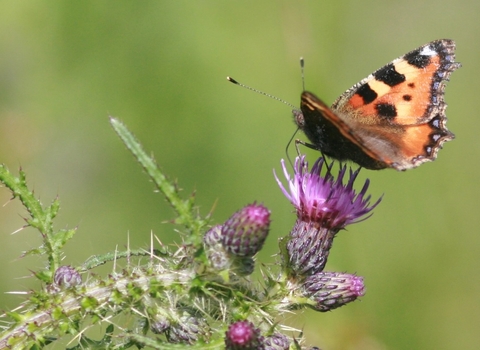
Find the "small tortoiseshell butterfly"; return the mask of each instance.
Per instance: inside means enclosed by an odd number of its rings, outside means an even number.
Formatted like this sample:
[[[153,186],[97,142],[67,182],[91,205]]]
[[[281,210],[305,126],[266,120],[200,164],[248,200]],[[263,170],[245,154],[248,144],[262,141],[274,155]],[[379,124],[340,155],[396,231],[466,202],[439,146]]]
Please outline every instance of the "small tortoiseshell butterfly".
[[[306,145],[340,161],[350,160],[365,168],[377,170],[387,168],[402,170],[414,168],[425,162],[435,160],[438,152],[444,142],[452,140],[455,136],[446,127],[444,92],[446,82],[453,71],[461,66],[455,60],[455,44],[453,40],[444,39],[431,42],[396,59],[353,86],[338,98],[330,108],[312,93],[304,91],[301,96],[301,111],[294,110],[294,119],[299,128],[304,132],[312,144]]]

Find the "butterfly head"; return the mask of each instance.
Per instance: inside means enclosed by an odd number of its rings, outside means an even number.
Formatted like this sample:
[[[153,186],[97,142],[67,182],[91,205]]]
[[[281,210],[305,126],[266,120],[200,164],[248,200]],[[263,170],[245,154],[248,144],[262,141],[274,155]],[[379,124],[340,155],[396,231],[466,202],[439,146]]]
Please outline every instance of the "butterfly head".
[[[297,109],[293,109],[292,112],[294,119],[295,124],[299,127],[297,128],[303,129],[305,126],[305,121],[304,116],[301,110]]]

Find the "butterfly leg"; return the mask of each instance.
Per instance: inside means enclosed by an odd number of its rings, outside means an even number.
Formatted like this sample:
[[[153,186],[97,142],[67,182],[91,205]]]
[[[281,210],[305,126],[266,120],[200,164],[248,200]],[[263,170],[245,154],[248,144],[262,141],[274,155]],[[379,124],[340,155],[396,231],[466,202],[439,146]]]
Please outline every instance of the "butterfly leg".
[[[299,144],[315,150],[318,150],[314,145],[310,144],[298,139],[296,139],[295,142],[295,147],[297,155],[298,156],[302,155],[299,149]],[[293,136],[289,141],[286,147],[286,152],[287,158],[291,166],[294,167],[288,152],[289,147],[293,139]],[[322,157],[324,157],[323,153],[322,152]]]
[[[325,156],[322,150],[319,149],[319,148],[312,144],[304,142],[304,141],[297,139],[295,141],[295,148],[297,152],[297,155],[300,155],[299,144],[300,144],[306,147],[320,152],[323,158],[325,158]]]

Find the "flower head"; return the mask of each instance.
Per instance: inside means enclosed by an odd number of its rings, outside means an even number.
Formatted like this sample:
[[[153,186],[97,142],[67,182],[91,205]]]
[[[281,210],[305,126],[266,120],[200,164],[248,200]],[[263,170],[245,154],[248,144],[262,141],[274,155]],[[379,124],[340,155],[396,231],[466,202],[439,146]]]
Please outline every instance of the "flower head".
[[[165,328],[166,333],[166,337],[169,342],[172,343],[193,344],[200,339],[203,340],[208,339],[210,333],[210,329],[205,319],[198,317],[192,316],[187,314],[183,314],[176,323],[170,323],[169,327]]]
[[[319,311],[329,311],[344,305],[355,300],[359,297],[365,295],[365,289],[362,277],[346,273],[324,272],[320,272],[320,273],[310,276],[303,282],[303,295],[315,302],[314,303],[313,308]]]
[[[355,171],[349,170],[349,180],[344,185],[344,177],[347,171],[347,166],[341,167],[336,178],[331,174],[331,166],[327,165],[322,157],[317,160],[310,171],[304,156],[296,157],[293,179],[288,173],[283,160],[282,165],[285,176],[288,182],[289,191],[284,187],[276,175],[276,179],[284,194],[296,208],[297,220],[292,230],[286,247],[288,252],[288,266],[291,276],[307,276],[316,274],[324,270],[335,235],[349,224],[366,219],[366,215],[370,213],[381,200],[370,206],[370,196],[365,196],[369,183],[368,179],[359,193],[354,190],[353,185],[360,170]],[[325,174],[321,175],[324,164],[326,169]]]
[[[265,339],[265,350],[286,350],[290,349],[290,343],[291,343],[287,336],[281,333],[276,333],[266,338]]]
[[[222,244],[227,251],[234,255],[242,257],[252,257],[261,249],[269,232],[270,218],[270,212],[264,205],[254,203],[244,207],[232,215],[222,226],[221,232],[222,238]]]
[[[161,316],[160,315],[155,317],[152,321],[150,325],[150,328],[153,333],[157,334],[161,334],[163,333],[170,328],[171,324],[167,317]]]
[[[358,193],[352,188],[359,171],[349,170],[349,179],[344,185],[343,181],[348,167],[344,165],[340,170],[336,179],[331,173],[331,167],[326,164],[323,158],[319,158],[314,164],[310,172],[308,170],[308,164],[304,156],[296,157],[293,178],[288,174],[284,161],[282,159],[282,167],[288,183],[289,192],[275,174],[276,179],[284,194],[296,208],[298,218],[307,221],[313,221],[322,227],[338,231],[348,225],[366,219],[365,215],[369,214],[381,199],[369,207],[370,196],[365,196],[369,185],[369,180],[365,181],[362,190]],[[322,178],[321,173],[325,164],[326,174]]]
[[[265,348],[264,343],[264,339],[261,335],[259,329],[254,326],[252,322],[246,321],[237,321],[230,325],[226,333],[225,344],[227,350],[239,350],[243,349],[248,350],[252,350],[256,349],[260,350]]]
[[[82,283],[82,279],[80,275],[77,270],[72,267],[68,265],[64,265],[59,267],[55,272],[54,277],[54,284],[58,287],[65,288],[69,288],[74,287]]]
[[[210,230],[206,232],[203,238],[205,245],[209,247],[213,247],[218,244],[221,244],[222,240],[221,232],[222,230],[222,226],[220,225],[215,225],[217,226],[213,226]]]

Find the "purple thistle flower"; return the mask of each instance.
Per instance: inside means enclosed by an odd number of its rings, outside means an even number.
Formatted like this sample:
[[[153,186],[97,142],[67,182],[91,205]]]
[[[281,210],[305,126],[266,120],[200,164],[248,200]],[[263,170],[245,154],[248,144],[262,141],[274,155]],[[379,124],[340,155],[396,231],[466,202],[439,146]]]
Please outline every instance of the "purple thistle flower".
[[[226,350],[261,350],[265,349],[264,343],[264,339],[261,335],[259,329],[254,326],[252,322],[246,321],[237,321],[230,325],[226,333],[225,342]]]
[[[369,214],[380,202],[381,198],[373,205],[369,206],[370,196],[365,196],[369,183],[368,179],[359,193],[354,192],[353,185],[359,171],[349,170],[349,179],[345,185],[343,181],[347,169],[344,165],[339,171],[337,178],[332,175],[331,166],[325,165],[326,169],[325,176],[320,176],[325,162],[323,158],[318,158],[309,173],[305,156],[296,157],[293,179],[287,172],[284,161],[282,159],[282,167],[289,186],[288,192],[275,174],[276,179],[284,194],[296,208],[297,220],[290,234],[290,239],[287,244],[287,248],[289,259],[288,266],[293,275],[313,275],[320,272],[324,269],[335,235],[349,224],[355,223],[366,219],[365,215]]]
[[[222,245],[228,252],[236,256],[243,257],[252,257],[261,249],[269,232],[270,218],[270,212],[264,205],[254,203],[244,207],[232,215],[222,226],[221,232],[222,236]]]
[[[315,302],[315,304],[310,306],[316,310],[324,312],[332,310],[355,300],[359,297],[365,295],[365,289],[362,277],[345,273],[325,272],[321,272],[306,278],[303,284],[302,289],[304,296]]]
[[[343,185],[343,179],[345,175],[347,167],[344,165],[340,170],[336,180],[331,173],[331,167],[326,165],[327,170],[324,178],[320,175],[325,162],[323,158],[319,158],[314,164],[310,172],[308,172],[308,163],[305,159],[306,156],[296,157],[294,170],[295,174],[292,180],[287,171],[284,160],[282,160],[282,167],[286,178],[289,184],[290,193],[288,192],[275,174],[275,177],[280,187],[285,195],[296,208],[298,218],[307,221],[313,221],[322,227],[338,231],[349,224],[355,223],[366,219],[365,215],[371,212],[376,206],[380,202],[381,198],[373,205],[369,207],[370,196],[365,197],[369,184],[369,180],[367,179],[361,191],[357,194],[353,188],[354,181],[358,175],[359,169],[353,172],[350,168],[348,182]]]

